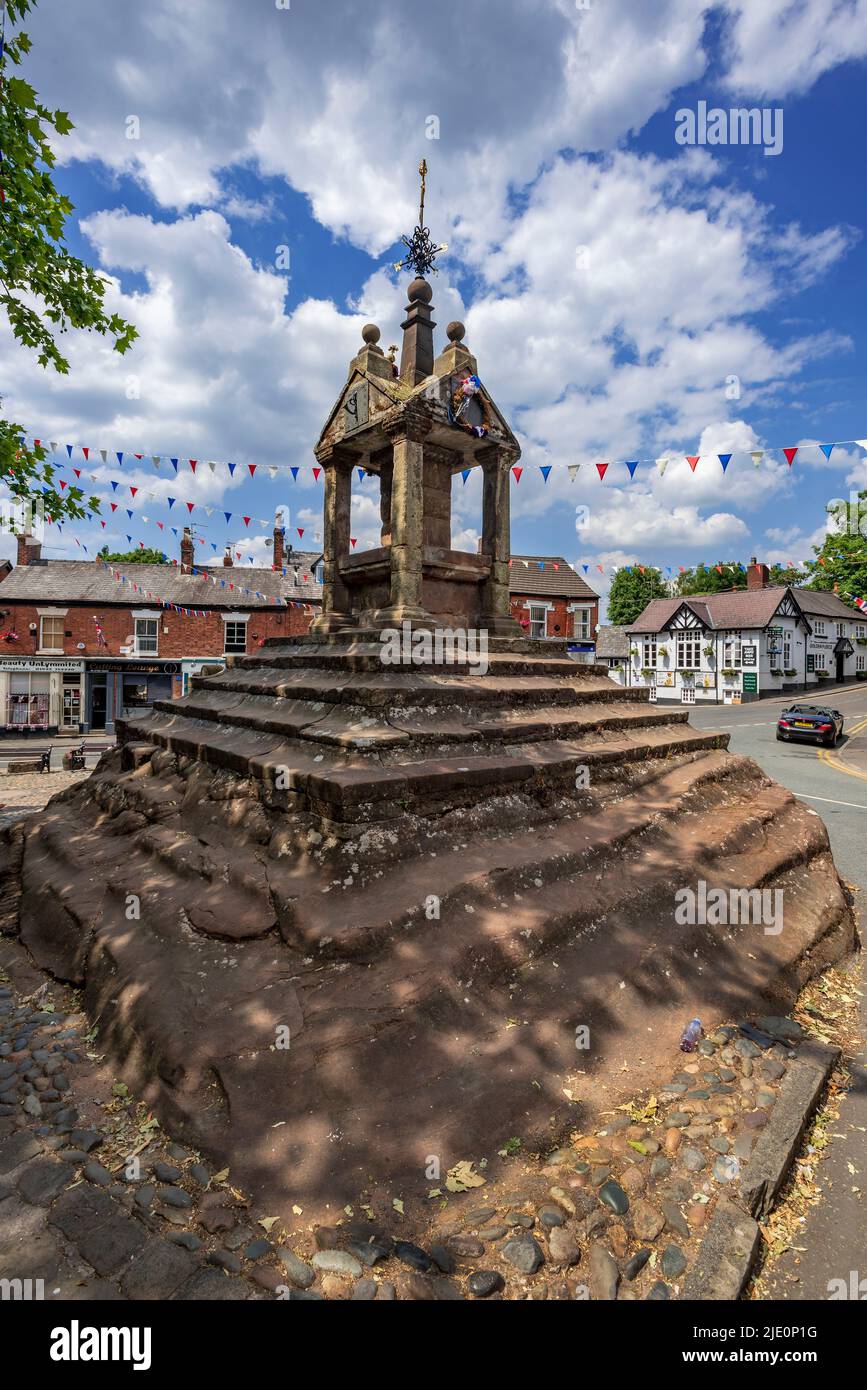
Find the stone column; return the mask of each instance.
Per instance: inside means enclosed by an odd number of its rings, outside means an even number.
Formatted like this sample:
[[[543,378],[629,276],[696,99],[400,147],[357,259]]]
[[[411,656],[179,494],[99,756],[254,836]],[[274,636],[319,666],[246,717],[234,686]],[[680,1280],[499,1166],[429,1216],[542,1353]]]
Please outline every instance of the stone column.
[[[476,457],[483,470],[482,552],[490,558],[491,571],[482,588],[480,625],[495,635],[510,636],[523,636],[520,624],[510,616],[509,598],[510,522],[510,470],[520,455],[515,449],[497,445],[489,445],[477,451]]]
[[[350,547],[350,524],[352,468],[356,458],[354,454],[334,449],[317,456],[324,469],[324,484],[325,488],[323,542],[323,587],[322,610],[310,625],[310,632],[327,633],[351,626],[353,622],[349,592],[340,572],[340,561],[348,555]]]
[[[393,442],[393,457],[391,503],[391,561],[390,602],[387,608],[377,613],[377,621],[392,624],[416,620],[422,625],[433,620],[421,604],[423,564],[424,522],[424,439],[430,427],[429,422],[405,415],[388,430]]]

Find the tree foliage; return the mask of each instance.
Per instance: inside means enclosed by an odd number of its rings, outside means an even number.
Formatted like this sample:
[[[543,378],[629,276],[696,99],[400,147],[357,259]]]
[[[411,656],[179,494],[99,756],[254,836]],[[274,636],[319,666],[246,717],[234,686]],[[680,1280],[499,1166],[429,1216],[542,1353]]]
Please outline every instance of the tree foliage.
[[[608,622],[614,625],[624,625],[633,623],[651,600],[668,596],[668,591],[659,571],[651,567],[635,567],[629,571],[624,568],[618,570],[612,582],[607,608]]]
[[[133,326],[105,309],[106,278],[70,253],[64,242],[66,223],[74,209],[71,201],[57,190],[51,173],[56,161],[51,140],[68,135],[73,128],[68,113],[45,106],[30,83],[16,72],[31,49],[30,39],[22,29],[12,34],[8,31],[0,65],[0,300],[16,340],[36,353],[38,364],[65,375],[70,367],[55,338],[75,328],[111,338],[114,351],[125,354],[138,334]],[[83,495],[78,488],[55,489],[53,471],[42,446],[27,448],[19,442],[26,431],[16,422],[0,420],[0,465],[15,497],[42,501],[52,519],[83,516]],[[7,25],[18,23],[32,8],[36,0],[7,0]],[[99,507],[93,498],[89,507]]]
[[[163,552],[150,546],[124,552],[110,552],[107,544],[97,553],[100,559],[110,562],[116,562],[146,564],[164,564],[168,563]]]
[[[821,546],[813,546],[817,559],[816,566],[809,583],[811,588],[838,592],[842,599],[858,597],[867,599],[867,490],[861,490],[855,499],[838,501],[828,506],[829,526]]]

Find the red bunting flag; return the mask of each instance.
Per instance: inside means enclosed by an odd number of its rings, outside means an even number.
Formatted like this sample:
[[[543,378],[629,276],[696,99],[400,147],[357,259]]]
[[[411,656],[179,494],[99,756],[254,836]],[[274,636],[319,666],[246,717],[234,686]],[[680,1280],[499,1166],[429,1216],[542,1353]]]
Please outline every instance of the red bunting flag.
[[[318,481],[321,471],[322,471],[320,467],[315,467],[312,469],[314,480]]]
[[[133,498],[136,496],[138,489],[137,487],[130,486],[130,493]]]
[[[101,520],[101,524],[100,522],[102,528],[105,529],[106,525],[106,521],[105,520]]]
[[[609,466],[607,462],[603,463],[596,463],[595,467],[596,466],[600,479],[604,479],[605,474]]]
[[[299,538],[303,538],[304,530],[304,528],[296,528],[299,536]]]
[[[192,513],[195,504],[189,501],[186,504],[186,505],[190,514]]]
[[[61,490],[64,490],[67,486],[68,485],[66,481],[61,480],[60,482],[60,486]]]
[[[71,470],[73,471],[76,477],[80,479],[81,475],[81,470],[75,469]]]
[[[249,472],[251,477],[253,477],[256,471],[257,465],[248,465]]]
[[[798,447],[792,447],[790,448],[784,448],[783,452],[789,466],[790,468],[798,451]]]
[[[516,484],[520,483],[521,475],[522,477],[523,467],[516,466],[511,469],[512,474],[515,478]]]
[[[251,519],[252,518],[248,516],[244,516],[243,518],[245,526],[246,527],[248,527]]]
[[[117,510],[117,504],[115,503],[110,503],[111,511],[114,512]]]
[[[164,529],[164,523],[158,520],[157,524],[160,530]]]
[[[694,472],[699,461],[700,456],[686,456],[687,461],[690,466],[692,471]]]
[[[355,538],[350,538],[350,542],[353,549],[355,548],[357,543],[357,539]]]
[[[86,460],[90,459],[89,458],[89,448],[82,447],[82,453]]]
[[[191,470],[195,473],[197,465],[197,460],[190,459],[188,460]]]

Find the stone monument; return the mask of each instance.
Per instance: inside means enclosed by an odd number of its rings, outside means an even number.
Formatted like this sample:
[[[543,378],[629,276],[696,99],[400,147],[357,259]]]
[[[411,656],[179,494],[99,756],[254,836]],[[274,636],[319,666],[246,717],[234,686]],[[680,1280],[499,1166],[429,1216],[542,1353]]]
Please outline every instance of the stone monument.
[[[749,760],[727,752],[728,735],[691,729],[686,712],[648,704],[648,693],[616,686],[601,667],[575,665],[561,642],[529,642],[508,615],[509,471],[520,451],[456,322],[436,355],[431,284],[419,273],[410,285],[398,374],[369,325],[315,451],[325,473],[325,603],[306,638],[270,641],[254,655],[227,657],[225,670],[195,678],[191,695],[121,724],[118,743],[89,778],[53,798],[43,814],[5,833],[2,930],[17,932],[38,965],[81,987],[103,1051],[170,1130],[198,1145],[279,1215],[299,1204],[308,1216],[349,1203],[426,1193],[425,1160],[491,1159],[513,1135],[538,1152],[670,1069],[683,1025],[697,1013],[706,1025],[763,1004],[784,1011],[806,979],[853,948],[853,918],[820,819]],[[703,883],[734,894],[779,889],[787,906],[781,931],[754,921],[678,921],[675,892]],[[471,556],[450,548],[450,480],[467,467],[485,474],[481,553]],[[381,545],[356,556],[350,551],[350,494],[358,469],[380,480]],[[464,646],[415,658],[415,638],[446,627],[486,633],[484,666]],[[393,630],[412,635],[409,660],[384,657]],[[409,254],[427,269],[423,208]]]

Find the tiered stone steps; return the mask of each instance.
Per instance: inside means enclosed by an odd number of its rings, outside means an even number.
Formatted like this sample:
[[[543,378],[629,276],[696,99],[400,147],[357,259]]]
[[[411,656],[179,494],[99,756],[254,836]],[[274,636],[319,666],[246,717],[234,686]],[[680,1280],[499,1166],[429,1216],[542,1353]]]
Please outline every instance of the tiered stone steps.
[[[491,654],[499,672],[485,677],[423,671],[382,672],[368,651],[332,643],[274,647],[197,682],[190,697],[123,724],[122,746],[19,833],[9,864],[22,883],[20,933],[37,962],[84,987],[87,1006],[100,1021],[100,1040],[165,1119],[222,1160],[276,1211],[324,1200],[357,1201],[371,1171],[388,1172],[389,1183],[418,1182],[427,1153],[451,1162],[484,1154],[513,1135],[542,1147],[584,1117],[564,1091],[592,1106],[615,1103],[624,1050],[667,1067],[684,1019],[740,1012],[762,998],[784,1008],[801,981],[852,946],[852,919],[820,819],[746,760],[727,753],[727,735],[692,729],[684,711],[663,710],[554,652],[538,658],[510,642]],[[674,892],[703,880],[712,886],[783,891],[784,930],[768,935],[760,923],[677,923]],[[575,1053],[577,1024],[591,1027],[592,1054]],[[291,1029],[290,1051],[273,1046],[278,1026]]]

